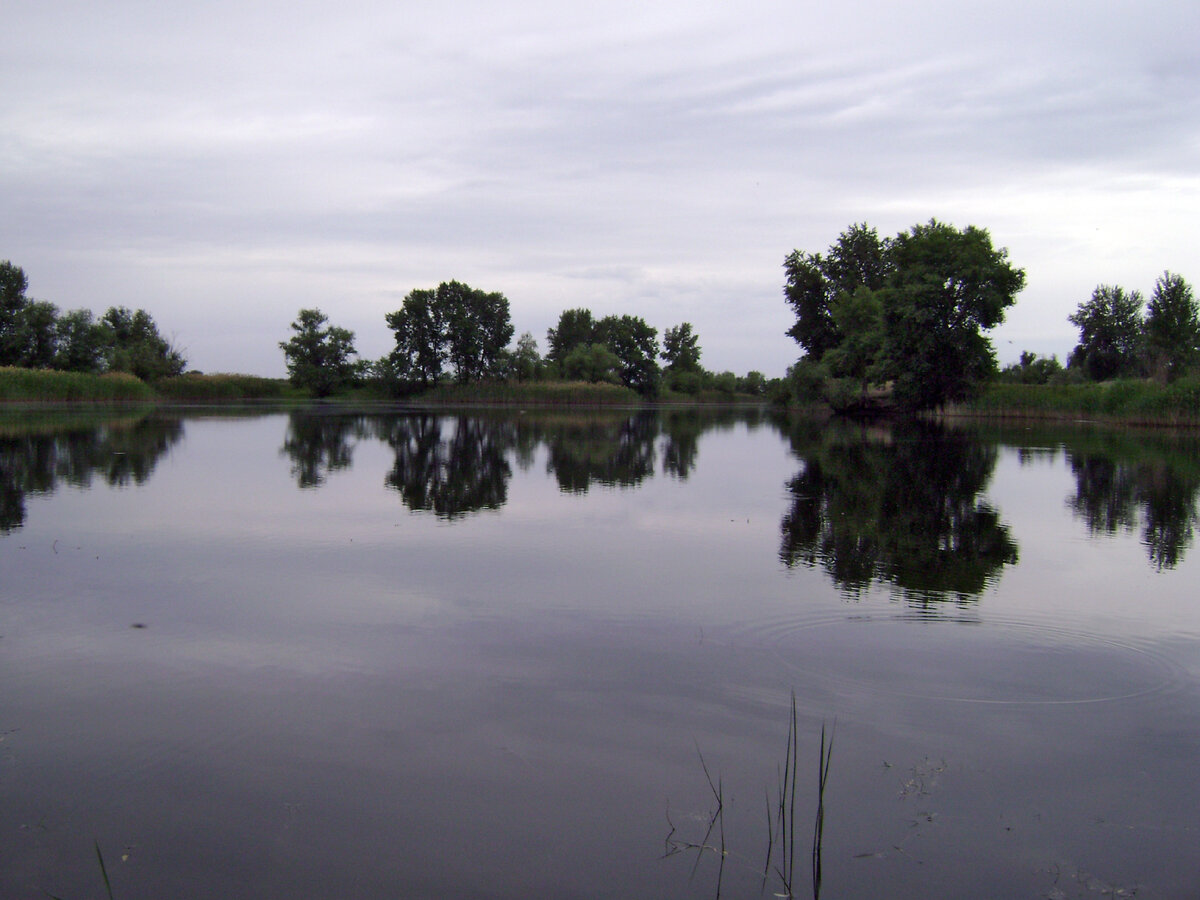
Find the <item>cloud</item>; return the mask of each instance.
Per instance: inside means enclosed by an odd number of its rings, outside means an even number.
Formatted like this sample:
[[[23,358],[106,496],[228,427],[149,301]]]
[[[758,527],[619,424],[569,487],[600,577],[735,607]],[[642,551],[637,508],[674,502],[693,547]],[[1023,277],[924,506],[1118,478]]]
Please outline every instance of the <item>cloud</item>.
[[[410,290],[453,277],[510,296],[516,328],[541,336],[565,307],[640,314],[661,330],[686,318],[698,327],[708,366],[779,374],[796,354],[781,293],[781,258],[792,248],[823,249],[851,222],[867,220],[887,234],[932,217],[987,227],[1030,275],[1006,340],[1048,342],[1065,354],[1074,336],[1064,317],[1097,281],[1126,279],[1144,289],[1165,266],[1188,274],[1195,258],[1184,215],[1195,206],[1200,93],[1192,41],[1200,22],[1192,4],[1105,3],[1080,10],[1046,4],[856,3],[812,10],[793,3],[705,4],[494,4],[247,3],[192,6],[124,1],[105,4],[18,2],[9,19],[14,40],[0,63],[0,195],[9,214],[0,226],[0,254],[25,267],[35,293],[66,307],[145,306],[165,328],[179,330],[198,368],[282,373],[276,342],[301,305],[318,305],[359,332],[360,348],[379,356],[390,338],[381,318]]]

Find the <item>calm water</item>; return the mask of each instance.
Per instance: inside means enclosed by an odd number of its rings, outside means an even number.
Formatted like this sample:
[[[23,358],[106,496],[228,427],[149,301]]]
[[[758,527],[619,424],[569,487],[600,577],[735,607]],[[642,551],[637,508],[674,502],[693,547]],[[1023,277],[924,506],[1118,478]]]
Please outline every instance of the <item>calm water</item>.
[[[521,415],[280,413],[0,419],[0,897],[103,897],[97,841],[118,898],[687,898],[780,896],[809,896],[821,725],[835,736],[823,806],[822,897],[1194,897],[1200,894],[1200,551],[1195,546],[1200,445],[1195,437],[1060,431],[826,427],[747,414],[526,413]],[[778,798],[795,695],[797,784],[780,837]],[[795,840],[793,865],[779,854]]]

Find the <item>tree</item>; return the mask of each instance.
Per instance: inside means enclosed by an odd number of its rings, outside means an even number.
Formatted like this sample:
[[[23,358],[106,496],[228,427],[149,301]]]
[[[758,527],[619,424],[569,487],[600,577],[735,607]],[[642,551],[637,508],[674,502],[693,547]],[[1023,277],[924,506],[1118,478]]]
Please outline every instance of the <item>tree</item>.
[[[878,375],[877,366],[884,340],[883,313],[879,292],[861,285],[852,293],[841,293],[831,306],[831,318],[842,337],[839,343],[827,350],[822,359],[832,376],[852,379],[858,383],[861,395],[865,395],[872,377]]]
[[[394,370],[400,377],[426,385],[435,384],[440,377],[446,357],[443,311],[437,301],[436,290],[412,290],[405,298],[401,309],[385,316],[388,327],[395,333],[395,347],[391,355]]]
[[[628,315],[603,317],[596,325],[596,336],[621,360],[620,375],[622,383],[644,395],[653,395],[657,391],[660,371],[657,361],[657,330],[649,326],[642,318]]]
[[[0,366],[8,366],[19,365],[23,350],[21,314],[29,301],[25,295],[28,285],[27,279],[22,269],[5,259],[0,265]]]
[[[911,409],[928,409],[970,397],[979,383],[996,372],[993,346],[981,333],[1003,322],[1004,314],[1026,282],[1024,272],[1009,263],[1006,249],[994,249],[988,231],[971,226],[961,230],[933,220],[896,235],[887,248],[888,269],[881,295],[884,330],[880,363],[884,374],[893,381],[893,395],[900,404]]]
[[[436,383],[447,364],[453,366],[456,380],[462,383],[501,376],[505,358],[505,349],[513,334],[508,301],[502,293],[486,293],[455,281],[441,283],[436,289],[415,289],[407,295],[401,309],[386,316],[387,325],[395,332],[396,345],[391,357],[396,370],[425,385]]]
[[[103,371],[109,339],[106,329],[94,320],[92,312],[87,309],[77,309],[64,314],[58,318],[55,324],[56,340],[56,351],[52,368],[67,371],[94,373]]]
[[[699,372],[701,352],[698,343],[698,336],[694,334],[690,323],[684,322],[679,325],[667,329],[664,335],[661,357],[667,364],[666,368],[669,373]]]
[[[562,364],[563,375],[568,379],[595,383],[606,382],[615,384],[620,383],[621,360],[604,344],[596,343],[577,346],[567,355]]]
[[[436,301],[442,307],[446,330],[446,343],[449,360],[454,367],[457,381],[462,384],[501,376],[505,349],[512,337],[514,330],[510,319],[508,299],[501,293],[481,291],[455,281],[440,284],[436,292]]]
[[[832,308],[839,295],[851,295],[861,286],[875,291],[880,288],[889,270],[889,241],[879,239],[877,232],[865,223],[853,225],[840,235],[824,256],[795,250],[786,257],[784,264],[786,276],[784,295],[798,317],[796,323],[787,333],[797,341],[814,360],[820,360],[824,353],[839,343],[842,335],[833,317]]]
[[[537,377],[541,364],[541,358],[538,352],[536,339],[528,331],[521,334],[517,341],[515,349],[510,358],[510,364],[512,375],[520,382],[532,380]]]
[[[46,369],[52,366],[56,353],[57,337],[56,333],[57,307],[47,301],[29,300],[16,314],[10,343],[15,359],[11,364],[28,368]]]
[[[109,340],[107,368],[112,371],[128,372],[143,380],[149,381],[179,375],[186,367],[186,360],[180,351],[160,335],[153,318],[143,308],[132,312],[124,307],[111,307],[101,319],[101,324],[106,330]]]
[[[284,354],[290,381],[296,386],[309,389],[316,397],[326,397],[353,379],[357,366],[350,358],[358,354],[354,348],[354,333],[346,329],[326,324],[329,319],[318,309],[300,309],[297,319],[290,326],[295,333],[288,341],[281,341],[279,345]]]
[[[1090,299],[1082,303],[1067,320],[1080,329],[1080,339],[1068,358],[1068,367],[1081,367],[1090,379],[1097,381],[1138,374],[1141,365],[1143,342],[1142,296],[1136,290],[1128,293],[1120,286],[1099,285],[1094,291]]]
[[[1200,350],[1200,313],[1190,285],[1180,275],[1164,272],[1157,281],[1146,310],[1145,333],[1148,354],[1155,373],[1164,381],[1173,380],[1194,363]]]
[[[563,310],[560,315],[557,327],[547,331],[548,347],[546,359],[561,367],[568,355],[577,347],[590,345],[596,341],[596,324],[590,310],[583,308]]]

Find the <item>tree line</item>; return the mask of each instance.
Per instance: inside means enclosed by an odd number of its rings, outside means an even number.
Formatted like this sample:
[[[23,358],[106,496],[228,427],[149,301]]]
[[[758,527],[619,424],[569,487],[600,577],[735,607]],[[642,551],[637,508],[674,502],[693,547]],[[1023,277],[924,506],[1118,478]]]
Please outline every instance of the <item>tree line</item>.
[[[1164,385],[1196,372],[1200,364],[1200,311],[1192,287],[1182,276],[1166,270],[1157,280],[1147,303],[1138,290],[1128,291],[1120,285],[1097,285],[1089,299],[1082,301],[1067,320],[1079,329],[1079,341],[1068,356],[1066,367],[1054,356],[1047,357],[1023,351],[1019,361],[1000,372],[1001,380],[1029,384],[1101,382],[1122,378],[1152,378]]]
[[[147,381],[180,374],[188,364],[181,351],[161,335],[151,315],[143,309],[132,311],[123,306],[111,307],[97,319],[89,309],[77,309],[62,314],[51,302],[29,298],[27,277],[21,268],[7,260],[0,262],[0,365],[88,373],[127,372]]]
[[[651,398],[665,390],[692,395],[705,391],[765,395],[769,386],[764,374],[754,371],[740,377],[731,372],[710,373],[700,365],[701,347],[691,324],[687,321],[666,329],[660,346],[657,329],[636,315],[609,315],[598,319],[586,308],[565,309],[547,333],[547,352],[543,357],[531,332],[523,332],[510,349],[513,332],[508,299],[500,292],[486,292],[452,280],[431,289],[415,289],[405,297],[401,308],[383,317],[394,338],[394,348],[378,361],[356,359],[353,332],[335,325],[318,309],[302,309],[291,325],[292,337],[280,343],[291,382],[322,397],[355,383],[372,383],[396,394],[415,392],[446,381],[463,384],[494,380],[532,381],[561,380],[621,384]]]
[[[1037,384],[1152,377],[1165,384],[1200,368],[1200,312],[1191,286],[1180,276],[1166,271],[1157,281],[1148,303],[1139,292],[1102,284],[1067,319],[1080,330],[1080,339],[1063,366],[1057,359],[1023,351],[1018,362],[999,371],[994,350],[984,333],[999,324],[1025,283],[1024,272],[1010,264],[1006,250],[993,248],[987,231],[973,227],[960,230],[934,220],[885,239],[865,223],[852,225],[822,254],[795,250],[785,258],[784,297],[797,316],[789,333],[802,347],[805,355],[789,370],[787,385],[793,396],[802,399],[823,399],[846,412],[879,404],[880,399],[917,411],[971,398],[990,380]]]

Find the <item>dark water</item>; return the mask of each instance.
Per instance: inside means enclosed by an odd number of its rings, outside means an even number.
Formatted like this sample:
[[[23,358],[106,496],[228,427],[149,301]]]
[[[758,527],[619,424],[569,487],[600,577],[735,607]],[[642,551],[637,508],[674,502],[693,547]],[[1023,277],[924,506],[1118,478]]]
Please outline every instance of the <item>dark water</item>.
[[[779,897],[812,896],[811,857],[822,724],[834,739],[824,803],[821,897],[1194,897],[1200,894],[1200,554],[1195,545],[1200,444],[1195,437],[1063,429],[832,428],[752,414],[637,413],[137,415],[0,419],[0,897],[104,897],[97,842],[117,898]],[[780,837],[778,797],[795,694],[797,782]]]

